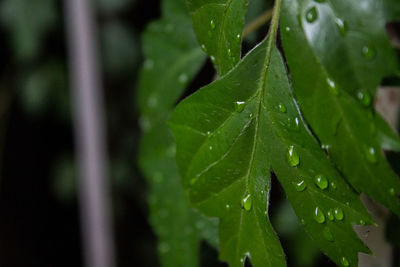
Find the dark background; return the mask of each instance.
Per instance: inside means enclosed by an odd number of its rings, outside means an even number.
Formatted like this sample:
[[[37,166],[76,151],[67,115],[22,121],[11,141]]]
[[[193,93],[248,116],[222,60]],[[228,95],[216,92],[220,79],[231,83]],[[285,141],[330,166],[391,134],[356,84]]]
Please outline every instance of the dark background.
[[[74,143],[70,109],[70,99],[66,41],[62,1],[52,0],[3,0],[0,4],[0,245],[0,267],[45,267],[82,266],[82,259],[78,205],[76,196],[75,179]],[[158,266],[156,239],[147,220],[146,185],[137,168],[136,159],[137,146],[140,136],[135,105],[135,88],[137,75],[142,59],[140,36],[148,22],[160,17],[160,4],[158,0],[96,0],[95,4],[106,105],[108,144],[112,190],[116,249],[118,266]],[[298,228],[295,221],[278,182],[274,179],[272,193],[271,216],[287,254],[288,266],[335,266],[328,258],[321,255]],[[202,266],[226,266],[217,261],[218,253],[205,244],[202,244]],[[189,92],[196,90],[200,81],[210,81],[214,74],[211,64],[207,63],[190,87]],[[244,46],[244,52],[248,51],[264,34],[255,34]],[[397,219],[391,219],[394,229],[399,226]]]

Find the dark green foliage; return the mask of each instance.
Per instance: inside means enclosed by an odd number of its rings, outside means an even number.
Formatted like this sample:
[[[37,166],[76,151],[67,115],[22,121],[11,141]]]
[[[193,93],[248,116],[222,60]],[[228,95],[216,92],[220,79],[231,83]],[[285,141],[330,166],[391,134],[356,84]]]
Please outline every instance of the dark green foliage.
[[[172,16],[167,18],[174,30],[169,33],[164,31],[169,25],[151,24],[144,38],[147,59],[144,65],[152,68],[142,72],[140,98],[142,128],[145,133],[142,144],[141,162],[145,175],[153,178],[150,182],[154,199],[163,198],[165,193],[156,187],[160,172],[173,174],[178,198],[183,200],[188,195],[191,204],[207,216],[219,218],[219,258],[233,266],[242,266],[248,257],[253,266],[286,266],[285,256],[279,241],[269,220],[268,212],[271,171],[276,174],[300,222],[313,241],[313,245],[305,246],[305,250],[314,255],[316,245],[337,264],[343,266],[357,266],[359,252],[370,253],[353,231],[353,225],[374,224],[360,201],[359,193],[364,192],[383,204],[395,213],[400,215],[400,181],[387,162],[383,150],[400,150],[399,138],[373,109],[376,90],[384,77],[399,74],[399,68],[395,53],[385,32],[385,23],[399,17],[400,3],[393,0],[381,1],[320,0],[316,1],[276,0],[272,21],[267,38],[240,60],[241,36],[247,1],[201,0],[187,0],[195,31],[199,44],[191,43],[191,49],[182,49],[179,55],[172,56],[170,52],[182,47],[183,38],[176,39],[164,37],[182,31],[185,21],[173,22]],[[204,57],[201,53],[186,67],[178,68],[183,54],[191,50],[197,51],[201,47],[209,55],[221,78],[202,88],[178,104],[169,121],[177,143],[176,159],[184,188],[178,188],[179,175],[172,159],[175,147],[165,123],[176,100],[185,86],[178,84],[180,71],[185,70],[189,81],[200,67]],[[185,223],[194,225],[186,202]],[[157,232],[164,220],[153,217],[153,224]],[[279,28],[283,46],[280,52],[277,47]],[[165,208],[152,204],[152,214]],[[169,0],[167,5],[181,2]],[[175,264],[179,266],[181,258],[177,258]],[[194,239],[193,244],[199,240],[200,234]],[[176,11],[173,18],[180,18]],[[302,260],[305,265],[312,263]]]
[[[189,201],[185,195],[175,161],[175,143],[168,129],[166,122],[173,107],[185,88],[204,62],[205,56],[197,44],[191,28],[191,21],[182,2],[172,0],[163,2],[164,18],[149,25],[143,37],[143,45],[146,58],[140,75],[139,94],[139,105],[141,113],[140,123],[144,133],[141,139],[139,156],[140,166],[149,184],[150,221],[158,237],[158,248],[162,266],[197,266],[199,262],[198,252],[200,240],[206,238],[216,247],[217,242],[216,221],[205,218],[190,208]]]

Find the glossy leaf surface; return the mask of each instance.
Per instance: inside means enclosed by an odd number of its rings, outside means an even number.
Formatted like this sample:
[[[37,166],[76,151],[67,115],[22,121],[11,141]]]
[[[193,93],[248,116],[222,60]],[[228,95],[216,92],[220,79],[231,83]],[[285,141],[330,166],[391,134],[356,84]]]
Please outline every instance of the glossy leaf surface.
[[[235,66],[240,59],[241,50],[242,31],[247,4],[247,0],[187,0],[188,5],[193,21],[193,27],[199,42],[204,51],[209,55],[216,68],[219,75],[222,76]]]
[[[200,210],[208,216],[220,218],[220,258],[233,266],[242,266],[245,258],[249,257],[253,266],[286,266],[285,259],[280,244],[268,219],[268,202],[270,186],[270,171],[275,172],[296,212],[309,234],[322,250],[338,264],[344,259],[354,267],[357,263],[357,252],[369,252],[352,230],[352,224],[371,223],[369,216],[359,200],[359,196],[349,187],[331,164],[304,124],[291,92],[290,85],[283,60],[275,45],[276,31],[279,13],[275,12],[272,29],[268,38],[248,54],[235,68],[222,78],[203,88],[180,103],[169,121],[177,142],[177,161],[192,203]],[[327,214],[332,214],[337,210],[337,219],[329,220]]]
[[[354,79],[346,78],[349,84],[340,83],[344,78],[340,78],[341,69],[335,70],[329,69],[319,57],[307,36],[305,27],[300,24],[309,22],[297,19],[301,5],[295,0],[286,0],[284,4],[281,23],[283,46],[293,81],[293,89],[304,116],[324,148],[326,148],[332,160],[357,191],[366,193],[389,208],[395,213],[400,214],[400,205],[396,195],[400,194],[400,181],[387,162],[381,148],[398,148],[397,136],[393,134],[386,124],[369,106],[373,100],[358,99],[352,95],[353,91],[351,85]],[[370,81],[376,85],[379,80],[375,74],[382,67],[375,64],[375,68],[368,73],[359,73],[355,79]],[[327,20],[332,17],[322,18],[322,12],[317,11],[319,15],[317,19]],[[360,65],[367,64],[364,58],[357,61]],[[348,22],[350,30],[353,23]],[[380,48],[379,53],[385,54]],[[348,62],[342,62],[347,67]],[[347,70],[350,77],[352,72]],[[372,82],[371,77],[375,77]]]

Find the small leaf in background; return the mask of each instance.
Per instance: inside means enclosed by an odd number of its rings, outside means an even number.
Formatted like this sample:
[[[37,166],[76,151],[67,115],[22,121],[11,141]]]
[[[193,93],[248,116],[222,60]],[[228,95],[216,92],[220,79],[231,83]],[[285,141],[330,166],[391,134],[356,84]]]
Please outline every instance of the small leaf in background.
[[[53,191],[55,195],[59,200],[63,202],[68,203],[72,202],[76,198],[77,190],[77,180],[75,164],[74,160],[69,156],[64,155],[57,160],[53,170],[52,187]]]
[[[130,4],[135,3],[136,0],[96,0],[94,1],[100,11],[100,12],[107,13],[111,13],[119,11],[126,7]]]
[[[128,75],[135,72],[140,59],[140,54],[136,52],[139,50],[139,45],[138,40],[134,32],[129,31],[129,28],[119,22],[111,22],[104,25],[101,32],[102,40],[102,52],[103,66],[107,72],[114,76]]]
[[[150,24],[143,36],[143,45],[145,60],[139,78],[139,91],[138,96],[141,115],[140,122],[143,134],[140,142],[139,163],[141,169],[149,184],[150,221],[158,238],[158,249],[162,266],[199,266],[199,246],[201,240],[206,239],[214,246],[218,245],[217,235],[217,220],[205,218],[190,207],[187,197],[181,185],[181,181],[175,161],[175,144],[166,122],[174,105],[194,76],[204,63],[205,57],[196,41],[194,34],[191,28],[191,21],[185,9],[184,2],[177,0],[163,1],[163,18]]]
[[[50,109],[64,121],[69,122],[70,118],[70,96],[67,83],[66,70],[62,62],[56,61],[49,61],[28,72],[23,75],[25,79],[19,84],[20,88],[19,98],[21,102],[23,110],[31,117],[38,117],[44,114]]]
[[[0,13],[1,24],[10,32],[11,36],[12,47],[17,60],[22,61],[30,60],[37,56],[41,48],[42,42],[45,35],[53,26],[56,20],[56,0],[39,0],[35,1],[29,0],[5,0],[0,3]]]
[[[253,50],[231,71],[220,79],[201,89],[181,102],[175,110],[170,120],[170,124],[177,142],[177,162],[192,204],[208,216],[220,218],[220,258],[233,266],[242,266],[245,259],[249,258],[253,266],[286,266],[285,258],[280,244],[268,219],[268,207],[270,184],[270,170],[276,174],[298,217],[313,240],[337,264],[347,263],[354,267],[358,261],[358,252],[370,252],[358,238],[351,227],[355,224],[371,224],[372,220],[360,201],[359,196],[344,181],[321,149],[303,121],[292,95],[289,81],[283,60],[275,44],[279,19],[279,8],[281,1],[277,0],[268,38]]]
[[[226,0],[215,1],[211,0],[201,1],[191,0],[187,0],[188,5],[193,21],[193,27],[199,42],[202,48],[210,57],[217,70],[218,74],[222,76],[234,67],[240,59],[241,55],[241,50],[242,32],[247,4],[247,0],[240,0],[236,1]]]
[[[307,36],[307,28],[312,26],[303,26],[307,24],[312,24],[327,20],[334,20],[330,15],[326,17],[322,11],[329,7],[322,6],[328,2],[320,3],[316,2],[310,3],[309,9],[300,8],[300,4],[295,0],[286,0],[284,4],[281,22],[281,28],[283,46],[293,82],[293,90],[305,118],[321,143],[322,147],[326,149],[330,157],[352,186],[359,192],[364,192],[386,206],[394,212],[400,215],[400,207],[398,197],[400,193],[400,181],[387,162],[381,148],[397,147],[386,141],[398,142],[398,138],[380,117],[372,110],[373,94],[367,87],[359,92],[358,99],[352,95],[351,85],[336,81],[333,77],[345,79],[351,84],[355,80],[366,80],[376,84],[382,74],[371,74],[381,68],[382,62],[376,66],[368,73],[361,71],[353,78],[341,77],[341,68],[348,65],[352,66],[351,62],[343,62],[344,65],[336,64],[336,72],[330,64],[328,69],[318,55]],[[381,57],[386,58],[385,53],[392,53],[383,50],[376,43],[375,47],[384,55],[378,55],[370,60],[362,56],[352,62],[362,70],[364,64],[368,65]],[[352,35],[351,28],[358,23],[348,19],[346,26],[349,30],[347,34]],[[335,52],[334,46],[344,40],[334,40],[323,45],[327,46],[331,44],[332,52]],[[307,10],[312,13],[304,12],[300,14],[300,10]],[[352,45],[359,46],[358,42],[353,42]],[[346,38],[338,35],[338,39]],[[348,5],[338,2],[347,7]],[[387,38],[382,41],[386,43]],[[387,62],[390,68],[391,63]],[[366,7],[370,8],[367,3]]]

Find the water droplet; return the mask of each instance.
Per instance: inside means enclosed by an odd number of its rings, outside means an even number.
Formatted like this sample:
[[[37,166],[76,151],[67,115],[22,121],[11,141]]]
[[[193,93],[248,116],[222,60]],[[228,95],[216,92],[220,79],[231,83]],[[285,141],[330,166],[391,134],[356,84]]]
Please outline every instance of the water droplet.
[[[330,183],[330,184],[333,189],[337,189],[337,187],[335,183],[333,182]]]
[[[328,150],[329,149],[329,145],[327,144],[321,144],[321,148],[325,150]]]
[[[253,114],[251,112],[249,115],[250,120],[253,116]]]
[[[183,84],[187,82],[188,80],[188,75],[184,73],[183,73],[179,75],[178,79],[179,83]]]
[[[230,209],[230,205],[229,204],[225,204],[227,205],[225,206],[228,211]]]
[[[361,52],[363,57],[370,60],[374,58],[376,54],[376,51],[374,47],[370,45],[365,45],[364,47],[363,45]]]
[[[214,20],[211,20],[210,22],[210,26],[212,30],[214,30],[216,26]]]
[[[252,198],[250,194],[247,194],[242,200],[242,206],[246,211],[250,211],[252,207]]]
[[[167,148],[166,153],[165,153],[167,157],[174,157],[176,153],[176,146],[173,144],[171,145]]]
[[[291,30],[291,28],[287,26],[288,27],[285,27],[286,32],[290,32]]]
[[[312,23],[318,18],[318,13],[316,7],[311,7],[306,13],[306,18],[307,22]]]
[[[150,96],[147,101],[147,106],[151,108],[153,108],[157,106],[158,102],[158,100],[156,96]]]
[[[241,41],[241,34],[237,34],[236,37],[236,41],[239,42]]]
[[[337,18],[336,17],[335,22],[342,36],[345,36],[348,30],[348,28],[347,23],[343,20],[339,18]]]
[[[163,180],[163,174],[160,172],[156,172],[153,176],[153,180],[157,183],[161,183]]]
[[[327,79],[327,83],[329,87],[329,92],[334,95],[338,95],[339,93],[338,87],[337,89],[335,82],[332,79],[328,78]]]
[[[370,106],[372,98],[369,92],[365,90],[361,90],[357,93],[357,97],[363,106],[367,107]]]
[[[227,51],[229,57],[231,57],[231,50],[230,47]]]
[[[208,37],[211,38],[212,38],[213,35],[211,31],[209,29],[208,33]]]
[[[301,224],[304,225],[306,224],[304,219],[301,219]]]
[[[390,188],[389,191],[390,195],[395,196],[395,189],[394,188]]]
[[[376,151],[375,151],[374,147],[369,147],[367,148],[366,148],[365,152],[365,156],[368,162],[372,163],[376,163],[377,161]]]
[[[341,260],[342,265],[346,267],[350,266],[349,265],[349,263],[346,257],[342,257]]]
[[[211,146],[209,146],[209,150],[212,150],[214,148]]]
[[[147,70],[152,70],[154,66],[154,61],[150,59],[146,59],[148,60],[145,60],[144,64],[144,68]]]
[[[203,44],[202,43],[201,47],[205,53],[206,51],[207,53],[207,49],[205,45]]]
[[[331,221],[335,220],[334,219],[334,217],[332,209],[330,209],[327,213],[327,218]]]
[[[299,156],[295,150],[293,145],[291,146],[290,146],[287,152],[287,160],[290,166],[294,167],[299,165],[300,161],[300,160]]]
[[[333,236],[329,228],[327,227],[326,226],[323,230],[323,235],[325,239],[331,242],[334,241]]]
[[[260,193],[263,194],[265,193],[264,190],[261,190]]]
[[[210,137],[211,137],[213,133],[211,131],[207,131],[207,136]]]
[[[307,186],[307,185],[304,180],[299,181],[301,182],[294,182],[293,184],[295,188],[298,192],[301,192],[305,190]]]
[[[317,186],[321,189],[323,190],[327,188],[329,184],[327,178],[324,176],[320,174],[316,176],[315,175],[314,181]]]
[[[343,210],[340,208],[335,208],[334,211],[334,217],[338,220],[343,220],[344,216]]]
[[[235,111],[240,113],[241,112],[243,111],[245,106],[245,102],[241,101],[237,101],[236,103],[235,101]]]
[[[298,131],[300,127],[300,122],[298,117],[295,117],[294,122],[294,127],[296,131]]]
[[[361,219],[359,222],[360,225],[364,226],[366,223],[365,221]]]
[[[286,113],[287,110],[285,105],[283,104],[279,104],[278,107],[280,112],[285,113]]]
[[[146,116],[141,116],[139,119],[139,124],[144,132],[145,132],[149,131],[151,127],[151,123],[148,117]]]
[[[168,243],[166,242],[160,242],[158,246],[159,251],[162,253],[167,253],[169,250],[170,249]]]
[[[314,219],[319,223],[324,223],[325,221],[325,216],[322,211],[321,211],[319,207],[316,207],[314,213]]]
[[[196,228],[199,229],[199,230],[204,228],[205,226],[204,222],[200,221],[199,221],[197,222],[196,223]]]
[[[212,54],[210,57],[210,58],[212,62],[215,62],[215,58]]]

